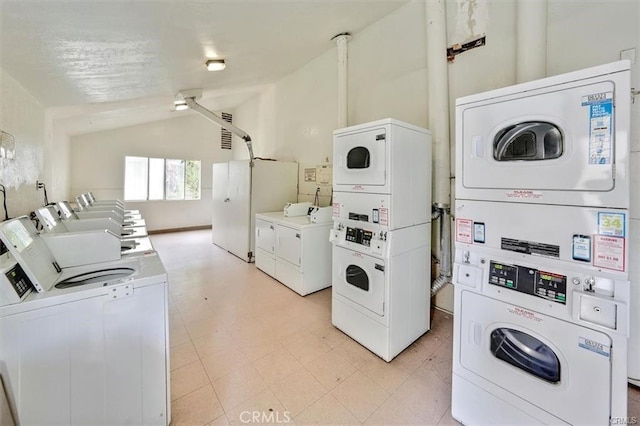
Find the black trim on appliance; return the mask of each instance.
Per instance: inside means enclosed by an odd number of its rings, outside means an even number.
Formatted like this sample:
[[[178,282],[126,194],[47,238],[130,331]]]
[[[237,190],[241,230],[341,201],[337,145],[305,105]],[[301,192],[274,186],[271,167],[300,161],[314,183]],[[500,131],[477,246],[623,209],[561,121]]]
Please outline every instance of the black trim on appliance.
[[[490,352],[497,358],[541,379],[551,383],[559,383],[561,378],[560,374],[561,370],[560,362],[557,356],[549,346],[528,334],[518,330],[507,328],[497,328],[491,332]]]
[[[347,169],[365,169],[370,167],[370,151],[365,147],[359,146],[351,149],[347,154]]]
[[[493,156],[496,161],[517,161],[521,160],[530,161],[534,161],[554,159],[560,157],[563,153],[563,134],[557,126],[551,123],[542,121],[534,121],[520,123],[510,126],[502,130],[495,136],[493,144]]]
[[[346,269],[346,282],[352,285],[365,291],[369,291],[369,279],[365,270],[360,267],[356,265],[349,265]]]

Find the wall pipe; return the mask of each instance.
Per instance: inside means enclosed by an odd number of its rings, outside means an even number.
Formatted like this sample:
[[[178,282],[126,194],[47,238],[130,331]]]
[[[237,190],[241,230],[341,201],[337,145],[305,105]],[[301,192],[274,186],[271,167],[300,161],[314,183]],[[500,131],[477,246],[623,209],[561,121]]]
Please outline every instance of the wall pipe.
[[[348,41],[353,37],[348,33],[342,33],[333,37],[332,40],[336,41],[338,53],[337,57],[338,71],[338,128],[343,128],[348,126],[348,51],[347,47]]]
[[[440,221],[440,239],[439,250],[440,272],[438,277],[432,283],[431,293],[432,297],[447,284],[451,282],[451,226],[450,222],[451,188],[451,147],[449,127],[449,111],[448,68],[446,51],[447,45],[446,13],[444,0],[425,0],[427,69],[428,107],[428,126],[432,134],[433,149],[434,185],[433,202]]]
[[[248,133],[228,122],[221,117],[197,103],[194,97],[185,97],[184,100],[188,107],[197,112],[204,117],[212,121],[230,132],[243,139],[249,152],[250,160],[250,165],[252,168],[254,161],[254,157],[251,138]]]
[[[547,35],[547,8],[548,4],[547,0],[532,1],[530,0],[518,0],[517,4],[516,63],[516,82],[520,83],[534,80],[546,77]]]

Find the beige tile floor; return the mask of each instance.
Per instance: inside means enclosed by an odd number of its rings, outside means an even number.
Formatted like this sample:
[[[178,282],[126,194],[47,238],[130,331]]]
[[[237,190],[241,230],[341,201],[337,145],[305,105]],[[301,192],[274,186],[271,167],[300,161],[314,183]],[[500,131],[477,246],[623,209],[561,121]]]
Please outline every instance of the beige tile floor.
[[[432,329],[388,364],[331,326],[331,290],[327,289],[303,298],[255,268],[211,244],[210,231],[191,231],[178,233],[153,235],[152,240],[169,273],[170,312],[172,425],[204,425],[257,423],[320,424],[404,424],[457,425],[450,413],[452,336],[452,317],[439,311],[432,312]],[[629,416],[640,416],[640,390],[629,389]]]

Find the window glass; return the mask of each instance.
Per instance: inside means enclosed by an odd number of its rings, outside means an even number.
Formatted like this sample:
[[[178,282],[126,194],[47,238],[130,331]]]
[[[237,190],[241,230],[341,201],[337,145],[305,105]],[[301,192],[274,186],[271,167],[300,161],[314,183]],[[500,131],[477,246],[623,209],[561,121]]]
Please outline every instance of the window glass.
[[[165,192],[167,200],[177,200],[184,199],[185,190],[184,192],[185,174],[185,160],[166,159],[165,164]]]
[[[148,175],[148,159],[145,157],[137,157],[127,156],[125,159],[125,177],[124,196],[125,200],[147,200]]]
[[[200,199],[201,182],[200,181],[201,172],[200,161],[186,160],[185,181],[185,199],[191,200],[195,200]]]
[[[164,200],[165,178],[165,160],[161,158],[149,158],[149,200]]]

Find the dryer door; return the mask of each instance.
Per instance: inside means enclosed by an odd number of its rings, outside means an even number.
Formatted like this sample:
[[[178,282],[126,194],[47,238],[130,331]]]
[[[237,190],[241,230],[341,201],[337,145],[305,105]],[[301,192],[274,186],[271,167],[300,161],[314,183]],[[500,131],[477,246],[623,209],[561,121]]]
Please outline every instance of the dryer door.
[[[458,332],[459,351],[455,354],[463,368],[531,404],[570,424],[608,424],[611,411],[611,339],[606,334],[468,291],[462,291],[461,296],[461,320]]]
[[[268,221],[256,218],[255,224],[256,232],[256,237],[255,242],[256,247],[261,249],[268,253],[272,254],[274,253],[275,239],[275,226],[273,221]]]
[[[380,316],[384,315],[385,281],[385,265],[383,260],[334,245],[333,250],[333,291]]]
[[[533,95],[524,92],[521,97],[504,100],[495,99],[459,107],[458,115],[462,121],[462,182],[464,187],[470,189],[541,190],[568,191],[611,191],[614,186],[615,138],[613,96],[616,88],[611,80],[579,86],[554,88],[547,92]],[[595,94],[600,94],[604,97],[596,102],[588,101]]]
[[[386,128],[378,128],[359,132],[339,135],[334,138],[334,163],[333,168],[335,185],[366,185],[385,186],[387,174],[386,168]]]

